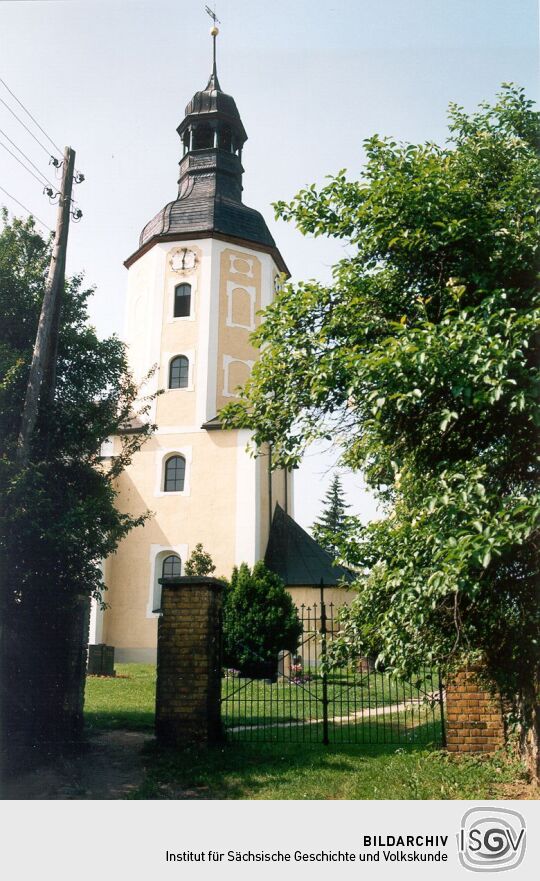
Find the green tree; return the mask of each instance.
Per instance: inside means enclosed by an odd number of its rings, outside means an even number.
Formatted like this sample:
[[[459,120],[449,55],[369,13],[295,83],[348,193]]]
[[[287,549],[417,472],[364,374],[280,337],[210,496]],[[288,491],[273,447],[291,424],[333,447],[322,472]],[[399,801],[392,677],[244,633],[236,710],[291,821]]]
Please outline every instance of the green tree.
[[[6,212],[0,238],[0,311],[2,315],[0,342],[0,489],[2,504],[0,511],[0,613],[3,624],[0,635],[2,730],[5,740],[60,740],[68,734],[61,726],[69,688],[82,689],[84,669],[79,669],[71,684],[60,651],[69,629],[90,595],[100,599],[103,591],[101,564],[131,528],[146,519],[121,512],[115,505],[115,480],[152,428],[145,422],[147,403],[139,408],[140,433],[123,435],[118,455],[106,467],[100,458],[100,445],[105,438],[118,432],[132,418],[138,390],[128,371],[125,347],[115,336],[101,341],[87,321],[87,301],[92,291],[83,288],[81,275],[66,280],[58,350],[56,395],[53,404],[41,409],[27,468],[19,468],[14,459],[28,375],[50,255],[50,245],[37,232],[32,220],[8,222]],[[53,700],[43,677],[55,675],[57,700]]]
[[[282,650],[295,651],[302,628],[295,606],[281,579],[260,561],[251,570],[245,563],[234,569],[225,602],[223,635],[224,645],[224,661],[227,665],[239,669],[245,676],[260,677],[273,677],[277,669],[278,654]]]
[[[368,572],[358,581],[359,593],[345,623],[347,649],[367,654],[375,641],[381,662],[397,672],[411,671],[426,657],[448,669],[468,658],[482,657],[491,676],[518,711],[528,737],[537,743],[539,658],[537,434],[539,425],[537,354],[539,307],[537,280],[539,237],[536,215],[540,188],[539,117],[520,89],[506,85],[492,106],[486,103],[470,115],[454,104],[450,110],[450,137],[446,146],[401,144],[376,136],[365,142],[366,163],[361,180],[349,180],[343,171],[321,188],[304,189],[288,204],[277,202],[277,215],[295,222],[303,234],[328,235],[347,242],[349,255],[335,266],[330,286],[310,282],[285,286],[269,308],[255,337],[262,350],[241,401],[226,408],[226,424],[252,428],[256,444],[272,441],[274,464],[295,465],[309,441],[325,435],[342,445],[344,463],[362,471],[386,508],[386,518],[358,531],[355,550],[349,546],[349,562]]]
[[[335,558],[339,555],[341,546],[346,537],[348,530],[349,523],[346,512],[350,506],[346,501],[339,474],[335,473],[322,503],[325,506],[320,516],[314,523],[311,531],[316,541]]]
[[[202,543],[198,543],[195,547],[191,555],[185,565],[185,574],[189,576],[211,576],[215,571],[215,565],[210,554],[204,550]]]

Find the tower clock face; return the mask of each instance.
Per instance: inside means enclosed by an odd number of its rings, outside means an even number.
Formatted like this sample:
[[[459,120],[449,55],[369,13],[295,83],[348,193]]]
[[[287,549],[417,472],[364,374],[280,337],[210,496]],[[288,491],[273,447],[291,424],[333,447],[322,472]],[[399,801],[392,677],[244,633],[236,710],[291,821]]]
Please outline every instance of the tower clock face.
[[[197,257],[194,251],[188,248],[184,248],[174,252],[174,253],[170,259],[170,265],[173,270],[178,272],[194,270],[197,262]]]

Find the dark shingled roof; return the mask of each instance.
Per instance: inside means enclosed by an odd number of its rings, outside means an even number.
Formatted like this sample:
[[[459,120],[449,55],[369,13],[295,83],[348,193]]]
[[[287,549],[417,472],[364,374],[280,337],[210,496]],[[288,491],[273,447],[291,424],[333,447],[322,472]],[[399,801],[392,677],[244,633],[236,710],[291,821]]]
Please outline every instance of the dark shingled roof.
[[[202,424],[200,428],[208,431],[215,430],[222,430],[222,426],[218,414],[216,416]]]
[[[264,561],[269,568],[281,577],[287,586],[318,586],[322,579],[324,586],[334,586],[346,582],[354,581],[354,573],[342,566],[334,564],[331,556],[277,504],[276,505]]]
[[[241,139],[242,145],[247,139],[247,135],[241,121],[240,115],[233,97],[223,92],[218,79],[217,72],[215,67],[204,90],[197,91],[186,107],[185,112],[185,118],[178,128],[180,136],[188,126],[189,122],[203,115],[207,118],[213,115],[227,121],[235,128]]]
[[[217,232],[223,235],[242,239],[274,249],[276,245],[261,214],[257,211],[223,193],[217,173],[196,177],[177,199],[167,204],[144,228],[140,237],[139,247],[142,247],[153,238],[173,234],[186,235],[203,231],[208,233]],[[225,156],[217,159],[236,158]]]
[[[196,93],[187,106],[185,117],[177,130],[181,139],[202,126],[227,127],[233,132],[237,152],[220,147],[190,148],[179,162],[178,198],[166,204],[142,230],[137,251],[126,260],[127,267],[156,242],[215,236],[219,238],[231,239],[248,246],[252,244],[272,254],[281,272],[289,273],[262,215],[242,202],[242,168],[240,150],[247,137],[234,98],[222,92],[215,68],[205,89]]]

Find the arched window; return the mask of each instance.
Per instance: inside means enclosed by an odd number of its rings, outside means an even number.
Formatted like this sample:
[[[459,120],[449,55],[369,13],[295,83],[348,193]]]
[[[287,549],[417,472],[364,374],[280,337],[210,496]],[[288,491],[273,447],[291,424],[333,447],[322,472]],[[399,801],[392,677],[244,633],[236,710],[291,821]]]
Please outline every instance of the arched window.
[[[186,283],[182,283],[177,285],[176,284],[174,299],[174,317],[187,317],[190,315],[191,307],[191,285]]]
[[[164,578],[177,577],[181,575],[181,560],[177,555],[172,554],[165,557],[163,561],[161,577]]]
[[[182,456],[173,455],[165,462],[164,492],[180,492],[184,489],[186,461]]]
[[[169,389],[185,388],[188,387],[189,373],[189,362],[187,357],[181,355],[171,359],[169,370]]]

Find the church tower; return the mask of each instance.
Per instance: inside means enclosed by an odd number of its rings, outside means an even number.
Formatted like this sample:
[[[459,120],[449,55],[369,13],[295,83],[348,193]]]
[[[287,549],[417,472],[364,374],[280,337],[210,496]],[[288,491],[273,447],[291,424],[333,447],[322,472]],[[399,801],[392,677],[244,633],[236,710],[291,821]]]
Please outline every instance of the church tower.
[[[156,399],[151,417],[158,427],[119,479],[119,508],[136,515],[148,510],[154,512],[144,525],[132,531],[105,564],[108,610],[93,615],[94,641],[114,645],[118,661],[152,661],[155,657],[161,576],[183,574],[185,562],[199,541],[212,556],[218,576],[230,577],[232,567],[244,561],[251,565],[265,556],[272,510],[276,503],[291,513],[292,493],[291,476],[282,471],[270,472],[268,456],[253,458],[246,450],[250,432],[221,429],[219,410],[234,398],[249,375],[258,353],[249,340],[260,319],[258,313],[270,303],[282,273],[289,273],[261,214],[242,203],[242,152],[247,136],[234,99],[221,90],[216,68],[215,47],[217,28],[213,28],[214,65],[206,87],[194,95],[177,130],[181,146],[177,195],[143,228],[137,249],[125,262],[128,272],[126,335],[132,372],[139,382],[157,365],[148,390],[165,390]]]

